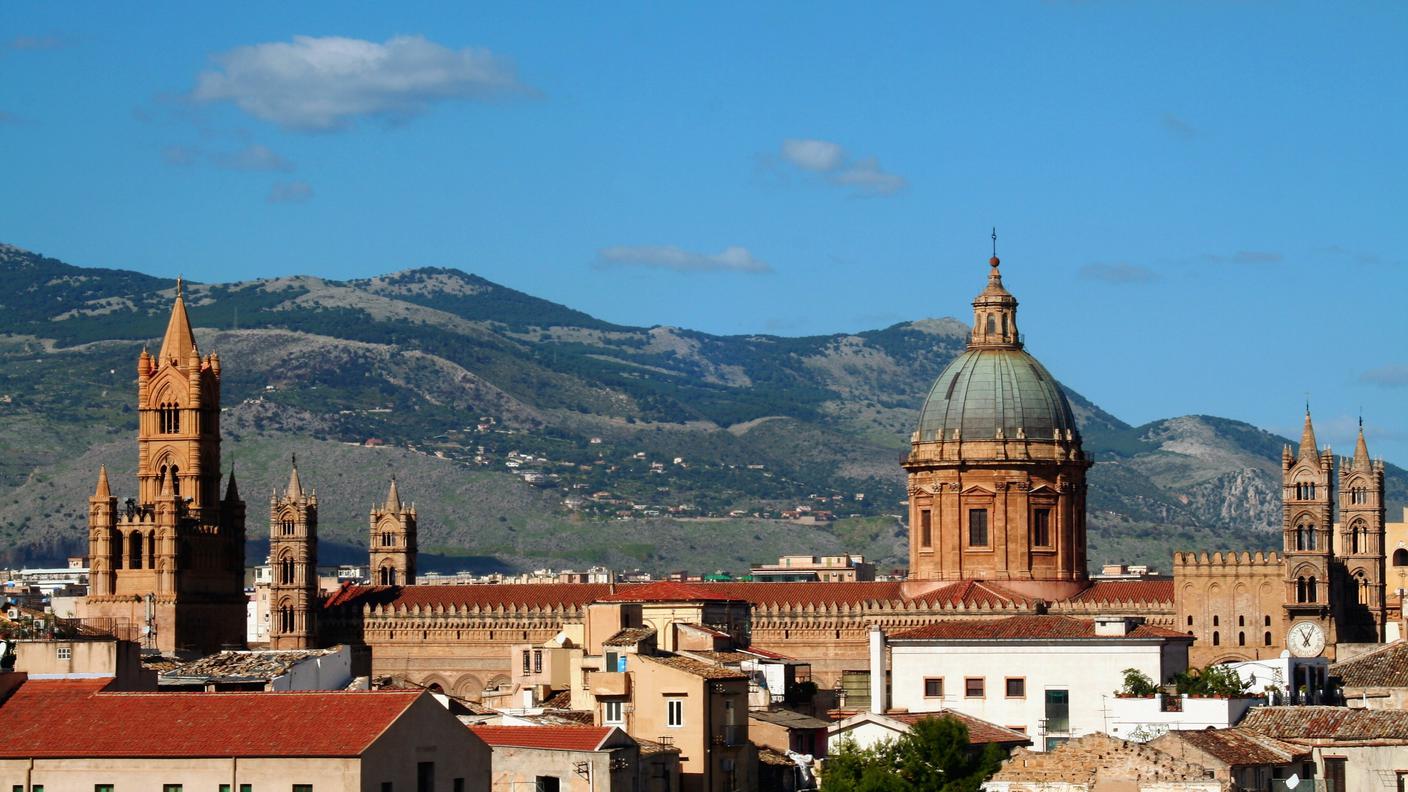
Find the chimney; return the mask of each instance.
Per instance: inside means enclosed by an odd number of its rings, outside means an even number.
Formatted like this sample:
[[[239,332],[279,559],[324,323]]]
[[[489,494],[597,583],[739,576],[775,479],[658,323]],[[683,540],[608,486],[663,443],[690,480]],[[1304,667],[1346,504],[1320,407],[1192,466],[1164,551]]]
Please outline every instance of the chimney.
[[[872,624],[869,633],[869,642],[870,660],[869,664],[870,682],[870,712],[883,715],[887,709],[886,695],[887,691],[886,680],[885,646],[886,638],[882,628],[877,624]]]
[[[1120,637],[1128,635],[1132,629],[1134,620],[1123,616],[1095,616],[1095,636],[1108,637]]]

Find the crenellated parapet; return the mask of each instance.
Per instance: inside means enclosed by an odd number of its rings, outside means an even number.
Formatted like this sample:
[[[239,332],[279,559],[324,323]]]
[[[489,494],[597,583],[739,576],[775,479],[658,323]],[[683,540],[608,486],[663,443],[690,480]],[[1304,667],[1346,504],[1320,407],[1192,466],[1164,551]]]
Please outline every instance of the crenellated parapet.
[[[1185,574],[1197,574],[1202,570],[1215,567],[1273,567],[1280,568],[1284,560],[1281,555],[1274,551],[1258,551],[1254,552],[1242,551],[1212,552],[1201,551],[1197,552],[1176,552],[1172,555],[1176,578],[1181,570]]]

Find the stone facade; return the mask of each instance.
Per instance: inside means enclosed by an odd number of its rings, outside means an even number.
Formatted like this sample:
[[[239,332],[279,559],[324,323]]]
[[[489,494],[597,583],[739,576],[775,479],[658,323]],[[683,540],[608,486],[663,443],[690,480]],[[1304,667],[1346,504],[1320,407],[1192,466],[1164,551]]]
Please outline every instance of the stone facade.
[[[370,573],[374,582],[380,585],[414,585],[416,576],[417,544],[416,511],[414,505],[402,506],[396,480],[392,478],[386,501],[381,506],[373,506],[370,515]]]
[[[269,644],[272,649],[309,649],[318,647],[317,620],[320,602],[317,571],[317,493],[304,493],[295,460],[292,465],[289,482],[282,496],[275,494],[270,499],[270,560],[272,575],[270,590],[270,614]]]
[[[220,494],[220,359],[215,353],[202,357],[197,349],[178,280],[175,301],[159,353],[154,357],[144,349],[138,360],[138,493],[120,506],[103,468],[88,507],[90,590],[79,609],[80,619],[164,652],[211,652],[225,645],[243,645],[245,612],[244,575],[245,511],[232,473],[223,500]]]

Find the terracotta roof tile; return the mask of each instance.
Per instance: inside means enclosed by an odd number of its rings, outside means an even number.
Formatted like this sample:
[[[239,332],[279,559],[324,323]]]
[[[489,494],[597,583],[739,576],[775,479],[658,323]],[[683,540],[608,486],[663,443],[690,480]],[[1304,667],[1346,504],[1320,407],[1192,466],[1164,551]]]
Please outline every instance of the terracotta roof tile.
[[[324,601],[324,607],[395,605],[404,607],[467,606],[491,607],[506,606],[550,608],[555,606],[583,607],[608,595],[611,589],[610,584],[571,583],[559,584],[491,584],[403,586],[344,586]]]
[[[1124,636],[1096,636],[1094,620],[1055,615],[1028,615],[989,619],[956,619],[937,622],[894,634],[892,640],[921,639],[944,640],[1067,640],[1071,639],[1130,640],[1165,638],[1191,640],[1186,634],[1164,628],[1143,624],[1137,625]]]
[[[1399,640],[1358,657],[1330,665],[1329,676],[1339,677],[1344,687],[1408,687],[1408,642]]]
[[[618,587],[615,593],[600,597],[598,601],[607,602],[674,602],[723,601],[736,598],[710,587],[674,581],[659,581],[635,586]]]
[[[1175,600],[1173,580],[1157,579],[1155,580],[1123,580],[1095,581],[1088,588],[1071,598],[1070,602],[1085,603],[1114,603],[1131,602],[1154,603],[1171,603]]]
[[[520,747],[553,750],[576,751],[598,751],[613,731],[617,731],[616,727],[580,726],[497,726],[475,725],[470,727],[471,731],[492,747]]]
[[[1277,706],[1252,708],[1239,726],[1282,740],[1298,742],[1313,741],[1332,741],[1337,744],[1357,743],[1408,744],[1408,710],[1390,710],[1382,711],[1323,706]]]
[[[677,669],[701,678],[717,680],[730,679],[749,679],[748,675],[736,670],[727,668],[719,665],[676,655],[663,656],[659,655],[635,655],[643,660]]]
[[[359,756],[423,694],[419,691],[187,693],[105,693],[96,689],[111,680],[26,680],[0,708],[0,758],[119,757],[242,757]]]
[[[1160,739],[1181,740],[1231,766],[1281,765],[1309,758],[1310,753],[1308,749],[1290,744],[1252,730],[1240,728],[1177,730],[1168,732],[1168,736]]]
[[[624,628],[603,641],[603,646],[634,646],[656,634],[656,629],[652,627],[639,627],[635,628]]]

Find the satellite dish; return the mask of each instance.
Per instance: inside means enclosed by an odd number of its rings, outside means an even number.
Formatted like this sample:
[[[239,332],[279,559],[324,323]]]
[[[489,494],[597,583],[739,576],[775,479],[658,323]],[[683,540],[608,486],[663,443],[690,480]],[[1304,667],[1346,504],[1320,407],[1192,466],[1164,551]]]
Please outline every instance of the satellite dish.
[[[1297,774],[1294,773],[1285,780],[1285,785],[1287,789],[1293,789],[1297,787],[1301,780]]]

